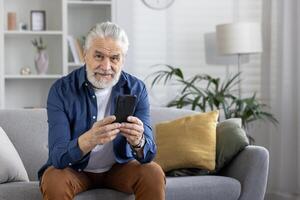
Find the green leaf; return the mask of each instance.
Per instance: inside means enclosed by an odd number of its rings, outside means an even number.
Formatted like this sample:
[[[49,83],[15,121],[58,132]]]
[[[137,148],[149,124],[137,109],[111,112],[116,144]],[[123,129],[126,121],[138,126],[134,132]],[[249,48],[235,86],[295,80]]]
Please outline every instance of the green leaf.
[[[235,95],[235,86],[240,83],[240,78],[241,73],[238,73],[222,82],[220,78],[215,78],[207,74],[197,74],[187,80],[184,79],[184,75],[180,68],[177,68],[170,65],[161,64],[153,65],[163,69],[151,74],[146,78],[152,77],[151,89],[156,84],[162,81],[165,86],[172,79],[178,86],[182,86],[181,92],[175,96],[173,100],[168,103],[168,106],[174,106],[178,108],[182,108],[189,105],[192,110],[200,109],[203,113],[208,109],[212,110],[217,109],[223,110],[226,119],[234,117],[240,117],[242,120],[243,127],[247,128],[249,124],[257,120],[266,120],[271,122],[276,125],[278,121],[272,114],[266,111],[269,106],[259,101],[255,92],[252,96],[245,98],[240,98]]]
[[[195,110],[198,105],[199,99],[200,101],[201,96],[197,96],[193,101],[192,106],[192,110]]]
[[[235,80],[240,76],[240,73],[238,73],[231,78],[229,78],[229,80],[227,82],[223,83],[221,88],[223,88],[220,90],[224,91],[227,91],[231,89],[232,87],[236,86],[239,82]]]

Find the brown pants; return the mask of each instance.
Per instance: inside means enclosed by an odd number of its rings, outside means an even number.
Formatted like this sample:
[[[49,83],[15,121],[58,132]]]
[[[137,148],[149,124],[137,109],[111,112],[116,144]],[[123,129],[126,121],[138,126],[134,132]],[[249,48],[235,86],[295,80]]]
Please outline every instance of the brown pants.
[[[102,173],[79,172],[68,167],[64,169],[57,169],[51,166],[43,174],[41,182],[41,190],[44,200],[72,200],[76,194],[94,188],[109,188],[128,193],[134,193],[136,200],[165,200],[165,178],[164,173],[159,165],[154,162],[146,164],[141,164],[137,161],[132,161],[125,164],[115,164],[109,171]]]

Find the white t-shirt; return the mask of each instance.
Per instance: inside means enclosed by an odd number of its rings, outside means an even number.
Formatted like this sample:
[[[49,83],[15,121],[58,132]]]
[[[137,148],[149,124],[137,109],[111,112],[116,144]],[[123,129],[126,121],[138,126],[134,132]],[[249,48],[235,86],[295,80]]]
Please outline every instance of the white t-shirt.
[[[84,171],[96,173],[100,173],[108,171],[112,166],[115,162],[115,157],[113,149],[113,143],[112,141],[102,145],[98,145],[94,147],[90,154],[90,158],[88,164],[84,170]],[[97,109],[98,107],[97,121],[101,120],[105,117],[110,115],[110,99],[112,88],[109,88],[105,89],[95,89],[95,93],[97,100]]]

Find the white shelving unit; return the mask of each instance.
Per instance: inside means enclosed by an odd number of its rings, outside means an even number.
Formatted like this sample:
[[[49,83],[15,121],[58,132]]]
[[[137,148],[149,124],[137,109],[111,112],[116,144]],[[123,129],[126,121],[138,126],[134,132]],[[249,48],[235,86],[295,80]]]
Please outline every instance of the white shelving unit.
[[[111,5],[111,1],[82,1],[76,0],[78,1],[68,1],[69,6],[70,5],[74,4],[75,6],[75,4],[78,5]]]
[[[4,75],[4,21],[3,17],[1,17],[0,22],[0,108],[4,108],[4,103],[5,97],[4,90],[5,86]],[[4,15],[4,6],[2,1],[1,0],[0,7],[0,14]]]
[[[94,0],[28,0],[0,0],[0,108],[38,108],[46,106],[46,101],[49,89],[55,81],[78,67],[82,66],[82,63],[75,63],[69,60],[67,36],[71,35],[75,38],[83,37],[94,24],[106,21],[115,21],[115,14],[114,10],[115,5],[114,0],[104,0],[100,1]],[[49,56],[49,65],[47,74],[43,75],[37,74],[34,65],[34,58],[36,51],[30,42],[35,38],[42,37],[47,45],[47,52]],[[30,31],[30,10],[46,10],[46,31]],[[17,18],[17,29],[20,22],[26,23],[29,29],[27,30],[7,30],[7,12],[16,12]],[[21,75],[20,71],[22,67],[27,67],[31,69],[31,75]]]
[[[61,35],[64,33],[61,31],[9,31],[5,30],[4,33],[4,35],[8,35],[6,36],[13,35],[36,35],[40,36],[45,35]]]
[[[51,75],[5,75],[5,79],[57,79],[62,77],[62,75],[60,74],[54,75],[55,74]]]

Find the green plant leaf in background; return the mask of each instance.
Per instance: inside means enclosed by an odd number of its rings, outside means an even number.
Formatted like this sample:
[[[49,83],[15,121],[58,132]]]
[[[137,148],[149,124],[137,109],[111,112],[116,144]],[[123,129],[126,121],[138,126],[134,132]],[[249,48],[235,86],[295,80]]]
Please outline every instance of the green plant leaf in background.
[[[42,38],[43,37],[39,37],[39,39],[35,38],[31,41],[32,44],[37,50],[39,52],[46,49],[47,47],[46,43],[45,45]]]
[[[182,87],[181,92],[176,95],[167,105],[169,107],[175,107],[179,108],[188,107],[192,110],[199,110],[203,112],[218,109],[224,112],[224,118],[241,118],[242,120],[243,127],[247,130],[250,123],[257,120],[263,120],[272,122],[274,125],[278,124],[278,120],[274,117],[272,113],[267,112],[268,106],[260,102],[257,98],[255,93],[250,97],[244,98],[240,98],[235,95],[234,89],[239,83],[240,72],[222,82],[220,78],[215,78],[205,74],[197,74],[188,79],[184,79],[184,74],[180,68],[176,68],[170,65],[158,64],[152,67],[159,67],[161,69],[147,76],[146,79],[153,78],[151,84],[151,88],[158,84],[163,80],[163,84],[166,85],[169,81],[173,81]]]

